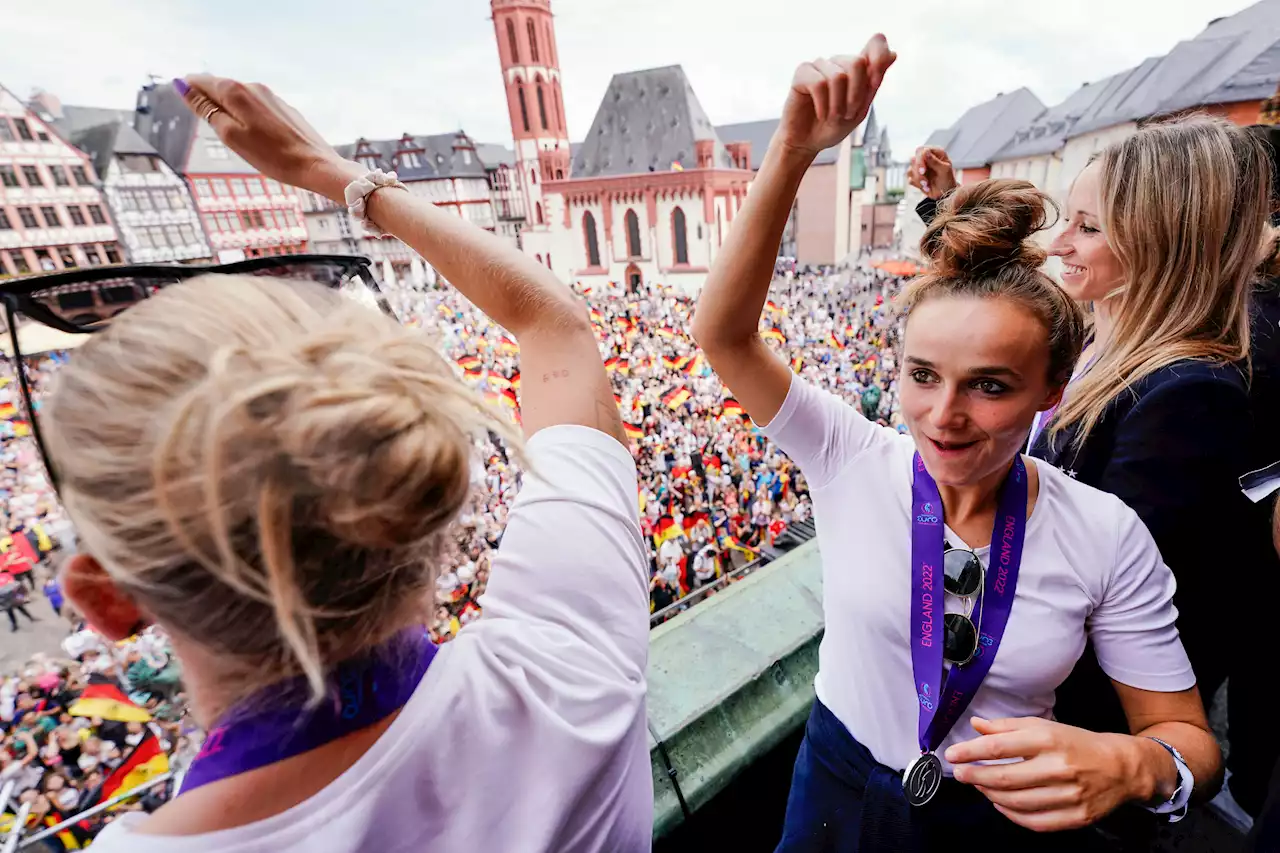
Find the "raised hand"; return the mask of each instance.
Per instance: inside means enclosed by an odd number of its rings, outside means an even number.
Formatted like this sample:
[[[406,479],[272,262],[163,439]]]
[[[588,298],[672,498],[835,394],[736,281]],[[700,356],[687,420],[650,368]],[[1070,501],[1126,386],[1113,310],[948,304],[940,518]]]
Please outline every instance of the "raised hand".
[[[855,56],[841,56],[804,63],[796,69],[778,132],[782,143],[793,149],[814,154],[841,141],[865,119],[886,72],[896,59],[883,35],[877,34],[871,38],[862,52]]]
[[[210,123],[224,144],[266,175],[287,184],[311,190],[341,202],[344,184],[362,172],[359,166],[343,159],[300,114],[264,85],[201,74],[174,81],[174,85],[193,112]]]
[[[1057,831],[1089,826],[1125,802],[1145,797],[1155,785],[1147,766],[1143,749],[1164,750],[1150,739],[1118,734],[1098,733],[1039,718],[1012,718],[988,721],[974,716],[972,723],[980,737],[948,747],[944,757],[954,764],[954,778],[981,791],[1001,813],[1019,825],[1038,831]],[[1023,758],[1013,763],[982,765],[970,762]],[[1156,760],[1167,761],[1176,778],[1176,768],[1167,756]]]
[[[923,146],[918,148],[908,167],[908,180],[910,185],[919,189],[929,198],[938,199],[955,188],[958,184],[953,165],[944,149],[934,146]]]

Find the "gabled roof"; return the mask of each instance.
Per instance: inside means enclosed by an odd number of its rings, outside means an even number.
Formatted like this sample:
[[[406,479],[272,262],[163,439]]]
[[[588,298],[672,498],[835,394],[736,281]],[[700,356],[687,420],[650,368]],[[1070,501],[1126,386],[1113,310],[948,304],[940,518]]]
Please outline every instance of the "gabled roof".
[[[572,174],[573,178],[594,177],[670,170],[675,162],[687,169],[697,168],[696,141],[708,140],[714,141],[713,165],[718,168],[733,169],[733,162],[698,100],[682,68],[678,65],[614,75],[606,91],[587,137],[573,159]]]
[[[1275,93],[1280,76],[1280,0],[1262,0],[1237,14],[1216,20],[1193,39],[1178,43],[1164,56],[1150,58],[1135,67],[1082,87],[1018,132],[1013,140],[997,156],[1003,160],[1039,155],[1058,150],[1070,138],[1098,129],[1204,105],[1266,99]]]
[[[500,144],[484,143],[476,143],[476,153],[487,169],[492,169],[500,165],[514,166],[517,160],[515,151],[509,147]]]
[[[156,149],[144,140],[130,125],[119,120],[78,131],[73,134],[69,141],[90,156],[97,175],[105,176],[111,161],[116,155],[141,155],[158,156]]]
[[[454,133],[419,136],[408,135],[400,139],[380,140],[361,140],[356,143],[336,146],[337,152],[347,159],[356,159],[359,151],[370,151],[377,159],[377,167],[387,171],[395,170],[402,181],[416,181],[446,178],[486,177],[485,163],[479,155],[474,142],[461,131]],[[396,154],[402,151],[415,151],[418,156],[418,167],[405,166],[403,160],[397,161]]]
[[[133,124],[134,112],[130,109],[121,109],[63,105],[61,117],[51,121],[55,128],[64,139],[70,139],[73,135],[93,127],[122,122],[130,126]]]
[[[726,143],[744,141],[751,143],[751,168],[758,170],[781,119],[766,119],[762,120],[716,126],[715,131],[720,140]],[[855,131],[853,145],[861,145],[870,130],[874,136],[876,119],[873,106],[866,120]],[[813,165],[824,165],[836,162],[840,156],[841,144],[837,144],[818,153]],[[887,130],[879,132],[881,140],[887,141]]]
[[[258,170],[221,143],[212,127],[192,113],[182,98],[169,83],[145,85],[139,92],[137,107],[134,114],[134,127],[142,138],[151,144],[170,167],[179,174],[257,174]]]
[[[1031,122],[1045,110],[1044,104],[1028,89],[1023,87],[972,107],[967,111],[949,128],[935,131],[927,140],[927,144],[944,148],[957,168],[976,168],[990,164],[997,153],[1009,143],[1019,129]]]

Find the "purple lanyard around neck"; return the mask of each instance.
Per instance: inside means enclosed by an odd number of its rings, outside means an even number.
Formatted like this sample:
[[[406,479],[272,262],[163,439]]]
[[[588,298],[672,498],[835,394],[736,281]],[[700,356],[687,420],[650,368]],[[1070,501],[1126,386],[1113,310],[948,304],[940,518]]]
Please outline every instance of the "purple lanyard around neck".
[[[948,676],[943,670],[945,591],[943,574],[944,556],[944,512],[938,488],[917,452],[913,460],[911,645],[913,673],[919,702],[918,739],[922,753],[935,751],[971,702],[992,665],[1011,613],[1023,549],[1027,519],[1028,480],[1025,464],[1019,454],[1001,488],[984,586],[979,641],[974,658],[965,665],[953,665]]]
[[[328,681],[330,698],[312,710],[304,707],[310,690],[304,679],[296,678],[262,689],[227,713],[209,733],[201,750],[184,777],[180,794],[219,780],[251,771],[310,751],[385,719],[407,703],[429,668],[437,650],[419,626],[400,633],[360,657],[340,663]]]

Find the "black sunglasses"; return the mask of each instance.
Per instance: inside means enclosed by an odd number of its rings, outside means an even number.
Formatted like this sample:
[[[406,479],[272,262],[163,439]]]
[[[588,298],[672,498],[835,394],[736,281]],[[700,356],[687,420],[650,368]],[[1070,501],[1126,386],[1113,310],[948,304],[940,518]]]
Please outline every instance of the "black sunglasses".
[[[985,580],[985,570],[980,560],[974,552],[964,549],[949,549],[944,552],[944,588],[947,593],[964,599],[967,612],[963,614],[951,612],[944,614],[945,634],[943,656],[945,660],[956,665],[965,665],[975,656],[978,645],[981,620],[981,593]],[[971,617],[975,599],[978,606],[978,621],[976,626]]]
[[[324,255],[285,255],[265,257],[218,265],[127,265],[85,268],[18,278],[0,282],[0,298],[3,302],[13,360],[25,414],[52,486],[57,490],[57,476],[45,446],[27,372],[26,357],[22,351],[22,328],[30,328],[24,319],[68,335],[91,334],[106,328],[115,317],[167,287],[207,273],[267,276],[312,281],[334,289],[367,295],[370,302],[384,313],[395,316],[371,271],[371,260],[360,256]]]

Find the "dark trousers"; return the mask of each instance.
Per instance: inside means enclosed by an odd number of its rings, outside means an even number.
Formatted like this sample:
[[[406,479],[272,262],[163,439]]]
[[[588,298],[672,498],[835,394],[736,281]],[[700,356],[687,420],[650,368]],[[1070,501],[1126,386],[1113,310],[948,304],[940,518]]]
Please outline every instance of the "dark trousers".
[[[18,623],[15,610],[20,612],[32,622],[36,621],[34,617],[27,611],[24,605],[20,604],[12,604],[5,609],[10,622],[12,631],[16,632],[18,629]]]
[[[1022,853],[1091,853],[1108,849],[1092,831],[1041,834],[1019,827],[1000,814],[978,790],[947,778],[931,803],[915,809],[907,803],[902,791],[901,772],[879,764],[820,701],[815,701],[795,765],[782,839],[774,853],[935,853],[939,851],[976,849]]]

